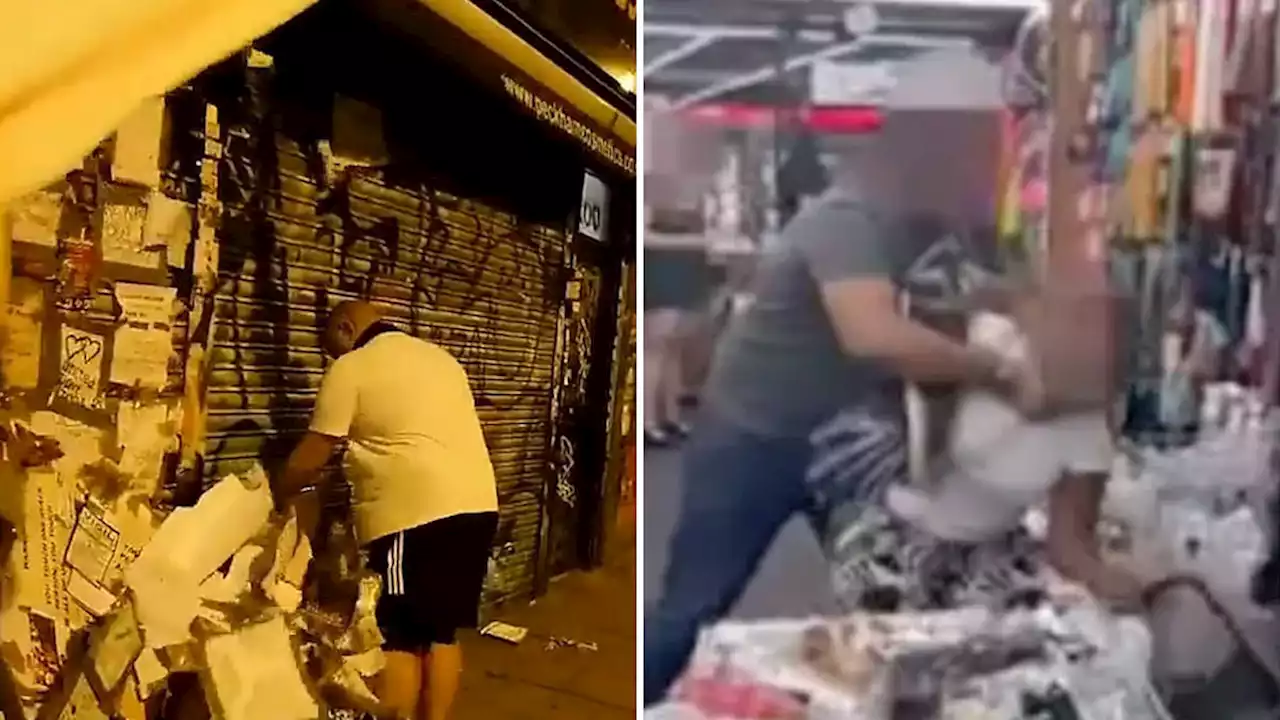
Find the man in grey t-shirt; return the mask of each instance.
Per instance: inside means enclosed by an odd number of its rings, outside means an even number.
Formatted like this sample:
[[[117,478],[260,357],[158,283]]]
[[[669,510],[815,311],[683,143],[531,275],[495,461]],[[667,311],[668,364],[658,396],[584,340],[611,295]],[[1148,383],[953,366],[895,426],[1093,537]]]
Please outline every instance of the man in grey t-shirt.
[[[753,285],[754,302],[733,322],[719,344],[703,397],[704,413],[683,456],[684,495],[658,602],[645,613],[645,704],[659,702],[686,663],[699,627],[720,618],[739,596],[781,525],[812,500],[803,478],[811,453],[810,431],[843,407],[885,405],[889,414],[900,410],[901,382],[995,385],[1026,406],[1034,402],[1032,377],[980,349],[970,347],[899,312],[901,296],[909,291],[913,304],[949,303],[980,275],[964,237],[943,232],[956,223],[924,219],[938,215],[912,213],[861,192],[851,181],[837,179],[835,189],[798,214],[759,263]]]

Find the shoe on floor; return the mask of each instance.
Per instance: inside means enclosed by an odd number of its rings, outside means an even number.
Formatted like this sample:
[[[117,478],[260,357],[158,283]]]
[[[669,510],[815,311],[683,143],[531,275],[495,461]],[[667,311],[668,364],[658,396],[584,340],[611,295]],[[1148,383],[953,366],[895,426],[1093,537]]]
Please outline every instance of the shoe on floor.
[[[672,437],[667,431],[661,428],[653,427],[644,429],[644,437],[646,446],[661,447],[668,447],[672,442]]]
[[[692,427],[688,422],[679,421],[666,424],[664,427],[665,432],[670,436],[677,439],[687,438],[692,431]]]

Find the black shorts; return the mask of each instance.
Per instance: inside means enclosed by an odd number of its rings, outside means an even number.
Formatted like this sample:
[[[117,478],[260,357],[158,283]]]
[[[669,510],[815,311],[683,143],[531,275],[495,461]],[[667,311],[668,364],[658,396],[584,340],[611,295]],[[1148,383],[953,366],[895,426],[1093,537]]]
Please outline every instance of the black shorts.
[[[480,601],[498,521],[496,511],[450,516],[374,540],[368,546],[370,568],[381,576],[383,588],[376,610],[377,621],[384,638],[383,649],[419,653],[428,651],[432,644],[453,644],[457,630],[476,628]]]

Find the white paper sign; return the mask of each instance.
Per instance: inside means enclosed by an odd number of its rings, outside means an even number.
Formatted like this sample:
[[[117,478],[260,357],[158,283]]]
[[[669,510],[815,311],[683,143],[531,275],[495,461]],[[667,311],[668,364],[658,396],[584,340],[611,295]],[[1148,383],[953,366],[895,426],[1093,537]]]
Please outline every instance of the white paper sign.
[[[115,333],[109,381],[119,384],[158,388],[164,387],[168,379],[168,366],[172,351],[172,334],[168,328],[171,323],[176,292],[176,288],[119,282],[114,290],[121,307],[123,324]]]
[[[88,409],[94,410],[102,408],[101,379],[104,342],[102,336],[63,325],[61,332],[60,378],[55,393],[55,397]]]
[[[604,182],[589,172],[585,172],[584,176],[578,228],[578,232],[592,239],[605,242],[607,234],[609,194],[608,188]]]
[[[84,575],[86,579],[96,584],[102,583],[106,579],[107,570],[116,551],[120,538],[120,531],[109,524],[100,512],[87,505],[80,512],[76,527],[72,535],[66,559],[70,566]]]
[[[122,320],[128,323],[155,324],[169,325],[172,321],[173,309],[177,288],[170,287],[120,282],[115,285],[115,295],[122,308]]]
[[[108,263],[115,263],[145,268],[158,268],[159,252],[145,248],[145,237],[147,209],[144,205],[107,204],[103,209],[101,248],[103,260]]]

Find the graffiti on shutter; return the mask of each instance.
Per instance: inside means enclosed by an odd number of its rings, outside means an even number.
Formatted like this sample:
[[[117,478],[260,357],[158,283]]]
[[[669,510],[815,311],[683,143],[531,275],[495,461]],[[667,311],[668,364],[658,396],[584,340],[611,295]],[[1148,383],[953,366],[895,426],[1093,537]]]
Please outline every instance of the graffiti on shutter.
[[[498,482],[501,526],[487,596],[490,601],[531,593],[550,437],[551,391],[563,279],[564,233],[433,186],[393,184],[374,169],[349,167],[326,177],[318,143],[275,132],[273,123],[234,123],[240,114],[231,111],[225,165],[236,168],[238,195],[227,195],[227,221],[223,227],[209,393],[209,448],[206,477],[217,477],[256,460],[277,467],[305,429],[317,389],[329,362],[321,347],[322,328],[332,307],[343,300],[366,298],[380,305],[391,322],[452,352],[469,374]]]

